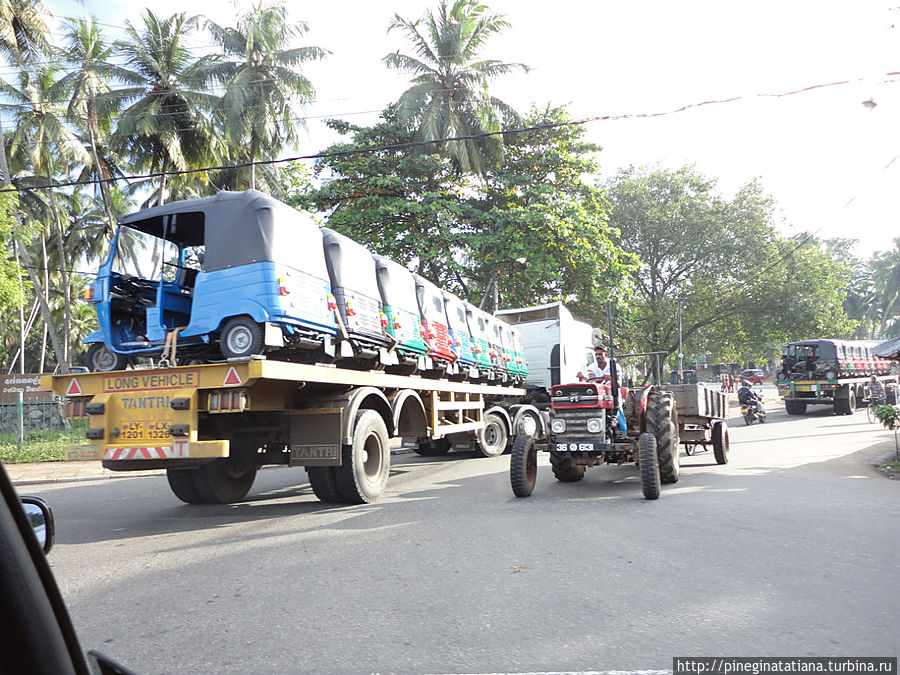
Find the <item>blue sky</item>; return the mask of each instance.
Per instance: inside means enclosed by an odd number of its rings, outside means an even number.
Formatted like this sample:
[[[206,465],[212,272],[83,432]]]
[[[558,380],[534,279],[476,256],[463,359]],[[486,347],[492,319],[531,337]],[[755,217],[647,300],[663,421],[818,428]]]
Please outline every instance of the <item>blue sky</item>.
[[[737,97],[734,102],[705,105],[672,115],[589,123],[587,137],[605,147],[600,159],[605,176],[628,164],[675,166],[693,162],[703,174],[718,179],[720,190],[727,195],[757,176],[779,204],[782,231],[817,230],[820,236],[859,238],[861,255],[889,248],[893,237],[900,236],[900,157],[900,83],[885,74],[900,71],[900,13],[889,1],[869,0],[725,0],[557,0],[551,3],[528,0],[491,0],[486,4],[509,19],[512,28],[493,42],[487,56],[530,65],[533,71],[496,82],[495,94],[521,111],[533,104],[569,104],[574,117],[659,113],[702,102]],[[333,139],[322,127],[322,117],[346,117],[361,124],[375,121],[377,111],[399,96],[408,82],[403,74],[386,70],[380,60],[386,53],[407,47],[400,34],[385,31],[394,12],[408,18],[420,16],[429,3],[409,0],[332,0],[326,3],[289,3],[293,17],[309,22],[308,42],[333,52],[326,62],[307,67],[319,98],[309,109],[309,136],[296,153],[316,152]],[[110,26],[139,21],[140,3],[53,0],[47,4],[57,15],[93,14]],[[189,10],[228,25],[246,3],[195,1]],[[186,10],[184,2],[156,0],[152,6],[157,15]],[[765,96],[843,80],[851,82],[788,96]],[[861,102],[871,97],[879,105],[868,111]]]

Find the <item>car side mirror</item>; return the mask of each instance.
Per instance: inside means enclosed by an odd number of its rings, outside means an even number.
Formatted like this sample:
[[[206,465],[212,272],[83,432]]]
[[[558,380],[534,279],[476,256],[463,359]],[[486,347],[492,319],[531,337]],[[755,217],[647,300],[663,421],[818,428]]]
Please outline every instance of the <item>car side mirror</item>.
[[[21,497],[22,506],[40,546],[45,554],[49,553],[53,544],[55,532],[54,520],[52,510],[44,500],[37,497]]]

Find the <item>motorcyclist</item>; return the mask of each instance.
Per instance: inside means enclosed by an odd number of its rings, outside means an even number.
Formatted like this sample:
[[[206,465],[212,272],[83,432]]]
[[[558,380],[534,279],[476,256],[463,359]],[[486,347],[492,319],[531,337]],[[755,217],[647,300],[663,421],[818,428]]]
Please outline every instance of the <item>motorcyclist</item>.
[[[738,399],[740,404],[755,408],[759,413],[764,413],[764,409],[761,395],[756,392],[751,388],[751,384],[746,380],[741,380],[741,386],[738,390]]]

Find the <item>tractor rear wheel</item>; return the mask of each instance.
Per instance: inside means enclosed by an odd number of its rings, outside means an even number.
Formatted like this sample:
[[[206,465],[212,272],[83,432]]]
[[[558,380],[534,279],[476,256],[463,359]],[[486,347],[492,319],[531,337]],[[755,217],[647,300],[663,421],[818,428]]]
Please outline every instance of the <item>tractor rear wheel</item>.
[[[537,448],[533,436],[517,435],[513,444],[510,461],[510,479],[513,492],[516,497],[529,497],[532,493],[536,482],[537,466]]]
[[[643,496],[649,500],[655,500],[660,496],[661,484],[656,440],[650,432],[640,434],[639,441],[639,461]]]
[[[557,480],[564,482],[575,482],[579,481],[583,478],[585,471],[585,466],[576,464],[570,455],[554,452],[550,452],[550,461],[553,473]]]
[[[662,483],[676,483],[680,475],[680,452],[676,410],[671,392],[653,391],[650,395],[647,411],[647,428],[656,439],[660,478]]]

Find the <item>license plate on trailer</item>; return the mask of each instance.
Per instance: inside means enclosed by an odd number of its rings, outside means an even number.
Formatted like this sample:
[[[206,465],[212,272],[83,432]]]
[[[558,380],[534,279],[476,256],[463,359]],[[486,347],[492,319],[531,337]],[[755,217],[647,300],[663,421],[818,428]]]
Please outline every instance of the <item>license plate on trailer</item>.
[[[555,450],[558,452],[590,452],[595,450],[594,443],[555,443]]]
[[[170,422],[166,420],[159,420],[150,422],[138,421],[124,421],[120,423],[119,428],[120,430],[118,438],[121,440],[155,440],[170,439],[169,428]]]

